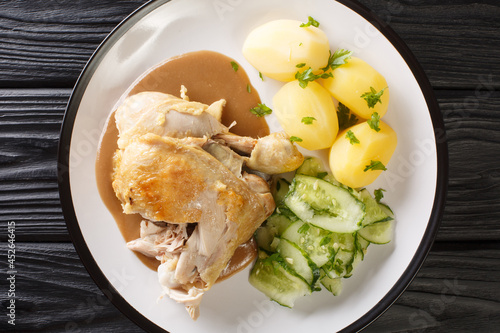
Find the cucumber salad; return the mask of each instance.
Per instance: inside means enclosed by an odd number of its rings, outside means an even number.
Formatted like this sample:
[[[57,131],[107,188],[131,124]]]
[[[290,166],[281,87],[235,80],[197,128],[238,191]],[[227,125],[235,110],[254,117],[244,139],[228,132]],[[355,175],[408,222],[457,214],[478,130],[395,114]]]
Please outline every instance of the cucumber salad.
[[[276,181],[275,191],[276,210],[254,234],[259,248],[257,260],[250,274],[249,280],[252,285],[273,300],[282,305],[291,308],[297,298],[319,291],[322,286],[334,295],[338,295],[342,288],[342,279],[351,277],[355,267],[363,260],[368,247],[371,243],[378,244],[385,244],[391,241],[393,226],[393,214],[389,207],[375,199],[366,188],[358,191],[339,183],[329,174],[323,170],[320,160],[315,158],[308,158],[296,172],[291,183],[282,177]]]
[[[274,96],[272,108],[265,106],[267,115],[273,112],[289,139],[308,151],[328,149],[329,174],[317,158],[307,158],[291,179],[279,178],[274,181],[276,210],[255,233],[258,249],[258,256],[249,278],[251,284],[273,300],[286,307],[293,307],[295,299],[325,288],[335,296],[341,292],[343,279],[351,277],[354,269],[363,259],[370,244],[387,244],[392,238],[394,217],[391,209],[380,201],[383,197],[382,189],[375,190],[373,196],[365,187],[371,184],[385,171],[397,145],[397,133],[382,119],[388,110],[390,90],[385,77],[364,60],[353,56],[353,52],[340,48],[333,52],[326,33],[319,28],[319,23],[310,16],[307,23],[293,20],[275,20],[257,27],[249,34],[243,46],[243,54],[249,63],[258,70],[261,80],[265,77],[284,83]]]

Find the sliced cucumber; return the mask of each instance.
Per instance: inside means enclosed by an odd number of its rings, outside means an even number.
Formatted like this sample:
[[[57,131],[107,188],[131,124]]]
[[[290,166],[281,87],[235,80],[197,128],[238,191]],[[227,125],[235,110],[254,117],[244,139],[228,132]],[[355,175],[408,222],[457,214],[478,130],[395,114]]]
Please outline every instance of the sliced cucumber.
[[[297,169],[296,174],[298,174],[310,176],[320,178],[322,178],[328,175],[328,174],[325,170],[320,159],[314,157],[310,157],[305,159],[302,165]]]
[[[339,182],[334,178],[332,174],[329,174],[323,178],[322,179],[336,186],[342,187],[348,189],[350,189]]]
[[[269,217],[266,221],[266,227],[272,229],[274,233],[275,231],[275,235],[282,235],[285,230],[291,225],[294,223],[294,219],[287,215],[275,213]]]
[[[392,210],[391,210],[389,206],[383,203],[378,203],[380,207],[384,212],[385,213],[390,217],[393,219],[394,219],[394,214]]]
[[[290,272],[283,260],[270,260],[270,258],[264,251],[259,251],[259,256],[249,276],[249,281],[255,288],[259,290],[267,296],[281,305],[291,308],[294,306],[294,302],[300,297],[311,294],[311,288],[303,279]]]
[[[294,222],[288,215],[279,214],[275,212],[266,220],[265,224],[257,229],[255,233],[255,238],[258,246],[261,248],[271,252],[276,251],[275,243],[274,238],[279,236]]]
[[[372,197],[367,189],[363,189],[358,192],[358,196],[361,201],[365,204],[365,208],[366,213],[365,217],[362,222],[363,227],[373,223],[388,221],[393,219],[379,203]]]
[[[256,242],[259,248],[263,249],[267,251],[271,252],[275,250],[271,246],[275,236],[271,231],[271,229],[264,226],[262,226],[258,228],[254,234]]]
[[[344,278],[348,278],[352,276],[354,270],[359,264],[363,259],[364,255],[364,254],[358,251],[356,251],[355,253],[354,251],[354,256],[352,262],[348,265],[346,267],[346,273],[344,276]]]
[[[353,262],[355,254],[355,251],[349,250],[339,249],[336,254],[333,260],[330,261],[322,267],[326,274],[331,278],[339,278],[343,277],[347,275],[351,272],[352,268],[351,266]]]
[[[359,232],[355,234],[355,245],[357,253],[359,253],[362,261],[363,259],[364,261],[364,256],[370,243],[370,242],[359,235]]]
[[[290,184],[287,180],[283,178],[280,178],[275,181],[275,185],[273,189],[273,195],[276,205],[280,206],[279,205],[283,200],[287,193],[288,193]]]
[[[340,278],[331,278],[327,275],[325,274],[320,280],[321,284],[330,292],[335,296],[341,295],[340,294],[342,290],[342,279]]]
[[[385,244],[389,243],[392,239],[393,233],[393,221],[388,221],[382,222],[372,224],[367,226],[359,231],[359,235],[368,241],[372,243],[379,244]]]
[[[278,253],[285,259],[286,264],[290,267],[300,276],[312,287],[316,282],[319,277],[319,270],[317,266],[309,259],[305,253],[303,253],[299,247],[287,240],[281,237],[279,244],[277,248]]]
[[[365,188],[359,191],[339,183],[329,174],[325,173],[320,161],[315,158],[308,158],[298,170],[291,184],[284,179],[278,179],[273,193],[277,204],[276,210],[256,232],[255,236],[259,247],[259,256],[251,272],[249,279],[252,285],[283,306],[292,307],[296,299],[321,289],[320,283],[335,296],[342,291],[342,278],[349,278],[357,266],[363,259],[370,243],[385,244],[392,239],[392,227],[394,215],[388,206],[377,202]]]
[[[332,245],[335,249],[339,249],[338,248],[350,251],[354,251],[356,247],[354,234],[346,233],[333,233],[331,234],[332,238]]]
[[[337,186],[344,186],[336,180],[333,175],[327,172],[323,166],[322,161],[318,158],[314,157],[310,157],[305,159],[301,167],[297,168],[296,174],[300,174],[314,177],[322,179]]]
[[[336,254],[331,250],[331,232],[318,228],[310,224],[299,221],[298,220],[283,233],[282,237],[299,246],[318,267],[321,267]]]
[[[296,175],[293,181],[289,192],[283,201],[295,215],[305,222],[308,222],[316,226],[333,232],[346,233],[351,233],[361,228],[361,224],[365,214],[365,205],[344,188],[337,186],[318,178],[302,175]]]

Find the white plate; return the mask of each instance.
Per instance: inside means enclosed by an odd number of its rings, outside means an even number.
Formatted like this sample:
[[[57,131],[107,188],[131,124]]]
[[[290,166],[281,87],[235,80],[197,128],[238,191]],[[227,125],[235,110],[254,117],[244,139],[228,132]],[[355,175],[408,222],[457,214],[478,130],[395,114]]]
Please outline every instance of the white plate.
[[[151,1],[121,23],[98,49],[83,72],[76,86],[67,109],[61,134],[59,157],[60,193],[67,225],[78,252],[88,271],[102,290],[120,310],[146,330],[177,332],[256,332],[351,331],[363,328],[389,307],[405,289],[420,267],[433,241],[442,211],[447,181],[447,156],[442,120],[428,81],[409,50],[390,28],[385,26],[365,8],[353,1],[313,0],[213,0]],[[203,297],[200,318],[195,323],[190,319],[184,307],[167,298],[157,302],[161,290],[155,273],[145,267],[125,245],[124,240],[98,194],[94,171],[97,144],[106,118],[124,91],[145,70],[169,57],[196,50],[214,50],[236,59],[245,69],[264,102],[269,106],[280,84],[269,79],[262,83],[257,73],[242,56],[241,49],[244,39],[254,27],[274,19],[295,19],[306,22],[308,15],[313,16],[328,35],[332,49],[345,48],[352,50],[386,77],[392,94],[389,109],[384,119],[398,133],[398,147],[385,173],[369,189],[386,188],[385,200],[395,211],[397,222],[394,240],[388,246],[371,245],[365,260],[345,283],[342,295],[335,298],[325,291],[298,300],[293,311],[270,301],[247,282],[248,269],[217,285]],[[272,129],[276,129],[277,123],[272,116],[268,119]]]

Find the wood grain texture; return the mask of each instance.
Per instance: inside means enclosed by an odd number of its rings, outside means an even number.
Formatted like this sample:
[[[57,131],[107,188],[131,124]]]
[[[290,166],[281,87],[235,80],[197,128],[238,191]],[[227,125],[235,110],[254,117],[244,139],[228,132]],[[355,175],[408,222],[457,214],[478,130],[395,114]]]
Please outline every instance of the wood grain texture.
[[[466,0],[429,0],[419,1],[397,0],[393,1],[363,0],[361,2],[389,24],[392,29],[396,31],[409,47],[423,67],[433,87],[439,89],[457,88],[466,89],[475,89],[474,82],[479,75],[491,75],[496,78],[495,85],[496,90],[500,88],[500,36],[498,32],[500,28],[500,2],[493,0],[474,1]]]
[[[27,231],[27,239],[48,241],[63,240],[69,240],[67,233],[59,199],[57,179],[57,150],[60,128],[71,89],[0,89],[0,206],[1,240],[6,238],[6,221],[14,221],[20,226],[19,235],[21,241],[24,237],[23,228]]]
[[[88,59],[105,36],[123,19],[146,1],[142,0],[127,1],[105,0],[9,0],[0,2],[0,87],[72,87]],[[449,88],[474,89],[470,82],[479,75],[491,74],[500,81],[500,37],[499,30],[500,2],[492,0],[472,1],[467,0],[451,1],[422,0],[418,1],[397,1],[361,0],[360,2],[375,12],[393,28],[408,45],[421,63],[435,88]],[[363,47],[366,43],[352,41],[355,47]],[[366,27],[360,27],[360,37]],[[500,82],[496,82],[496,89],[500,88]]]
[[[399,300],[382,316],[369,327],[365,332],[497,332],[500,322],[500,249],[494,250],[464,250],[431,252],[419,273]]]
[[[449,154],[449,188],[446,205],[438,240],[500,240],[500,227],[499,223],[500,209],[500,159],[500,115],[498,107],[500,100],[500,92],[493,92],[480,98],[476,98],[476,91],[439,91],[437,94],[447,131]]]
[[[65,107],[70,94],[70,89],[0,89],[0,180],[3,184],[0,188],[0,239],[5,239],[6,221],[16,221],[18,228],[18,237],[25,241],[69,241],[59,201],[56,170],[57,147],[59,131]],[[450,161],[450,174],[448,199],[441,227],[437,239],[443,241],[463,240],[468,241],[480,240],[489,241],[500,240],[500,226],[497,219],[500,214],[500,167],[496,160],[490,157],[500,155],[500,112],[497,111],[500,104],[500,93],[495,91],[488,94],[488,90],[482,89],[477,99],[475,91],[438,91],[437,96],[447,129]]]
[[[81,0],[9,0],[0,2],[0,87],[72,87],[89,58],[111,30],[123,19],[146,1],[108,0],[103,1]]]
[[[368,328],[365,332],[465,332],[479,329],[475,332],[494,332],[500,323],[500,283],[500,249],[475,251],[471,250],[442,251],[431,253],[420,272],[400,299],[384,314]],[[18,313],[16,327],[19,331],[32,330],[51,332],[140,332],[140,329],[118,312],[97,287],[81,264],[71,244],[58,243],[17,243],[16,258],[16,301]],[[0,302],[3,306],[7,303],[6,293],[0,293]],[[2,255],[6,252],[6,245],[1,243],[0,248]],[[6,328],[5,321],[0,321],[0,328]],[[472,322],[477,323],[475,327],[470,326]]]

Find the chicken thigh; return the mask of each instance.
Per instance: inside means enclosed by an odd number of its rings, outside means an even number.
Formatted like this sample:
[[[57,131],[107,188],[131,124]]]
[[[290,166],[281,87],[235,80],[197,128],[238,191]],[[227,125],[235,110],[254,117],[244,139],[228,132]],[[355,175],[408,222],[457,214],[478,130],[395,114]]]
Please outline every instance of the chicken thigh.
[[[275,204],[266,182],[258,176],[246,174],[239,178],[215,158],[198,146],[184,144],[182,140],[150,134],[146,134],[136,139],[115,154],[113,181],[113,189],[122,203],[124,212],[128,214],[139,213],[145,219],[152,221],[162,221],[171,224],[183,224],[196,223],[194,230],[185,243],[179,255],[168,253],[161,258],[162,264],[161,271],[166,290],[170,297],[191,307],[190,312],[196,315],[197,304],[190,295],[196,294],[195,300],[201,300],[201,294],[213,285],[239,245],[249,240],[257,228],[274,210]]]

